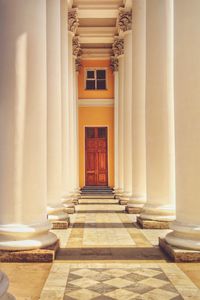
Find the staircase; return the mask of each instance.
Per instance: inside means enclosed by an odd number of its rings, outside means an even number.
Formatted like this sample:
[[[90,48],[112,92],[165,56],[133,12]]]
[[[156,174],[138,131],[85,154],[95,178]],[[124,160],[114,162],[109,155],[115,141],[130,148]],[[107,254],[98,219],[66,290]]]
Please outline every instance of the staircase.
[[[107,186],[86,186],[81,189],[81,199],[114,199],[114,194],[113,189]]]

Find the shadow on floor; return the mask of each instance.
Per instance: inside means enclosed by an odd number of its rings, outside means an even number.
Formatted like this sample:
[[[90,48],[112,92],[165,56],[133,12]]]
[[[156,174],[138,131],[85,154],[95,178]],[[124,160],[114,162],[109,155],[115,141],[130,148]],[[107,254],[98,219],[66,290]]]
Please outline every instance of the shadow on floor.
[[[72,226],[72,228],[106,228],[104,229],[109,228],[136,228],[135,224],[133,223],[74,223]]]
[[[110,248],[106,247],[104,248],[63,248],[59,249],[58,254],[57,252],[56,260],[65,260],[74,261],[79,260],[77,261],[94,260],[117,260],[115,261],[124,260],[144,260],[148,261],[150,260],[154,261],[157,260],[161,260],[168,261],[167,257],[163,253],[158,247],[121,247]]]

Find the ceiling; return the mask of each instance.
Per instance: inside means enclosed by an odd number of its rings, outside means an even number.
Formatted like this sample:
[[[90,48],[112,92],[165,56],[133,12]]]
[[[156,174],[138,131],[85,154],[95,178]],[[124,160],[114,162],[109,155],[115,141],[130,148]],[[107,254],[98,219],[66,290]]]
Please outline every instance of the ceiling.
[[[79,27],[76,34],[79,36],[81,47],[83,53],[82,58],[110,57],[112,51],[112,44],[114,40],[114,36],[116,36],[118,32],[116,25],[117,21],[119,7],[128,6],[131,0],[69,0],[69,4],[71,8],[78,8]]]

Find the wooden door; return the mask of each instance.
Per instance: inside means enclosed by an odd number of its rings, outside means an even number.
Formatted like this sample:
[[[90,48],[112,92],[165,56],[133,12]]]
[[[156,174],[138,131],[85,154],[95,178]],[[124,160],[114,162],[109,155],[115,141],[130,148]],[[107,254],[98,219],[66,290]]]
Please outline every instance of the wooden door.
[[[86,186],[107,186],[108,184],[108,174],[107,151],[107,128],[105,127],[87,127],[85,130],[85,139],[86,137],[85,144],[85,168]]]

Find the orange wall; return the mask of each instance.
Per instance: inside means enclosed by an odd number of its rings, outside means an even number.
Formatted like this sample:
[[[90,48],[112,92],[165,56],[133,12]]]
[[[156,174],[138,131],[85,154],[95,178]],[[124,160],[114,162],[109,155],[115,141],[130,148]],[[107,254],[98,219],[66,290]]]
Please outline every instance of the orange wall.
[[[108,126],[108,174],[109,186],[114,187],[114,107],[79,107],[79,157],[80,179],[80,187],[83,187],[85,184],[85,127],[90,126]]]
[[[84,60],[81,62],[82,66],[80,69],[78,81],[79,81],[79,92],[78,90],[79,95],[79,99],[106,99],[110,99],[114,98],[114,78],[113,73],[110,67],[110,60]],[[101,67],[106,67],[107,69],[107,90],[85,90],[85,68],[89,67]]]

